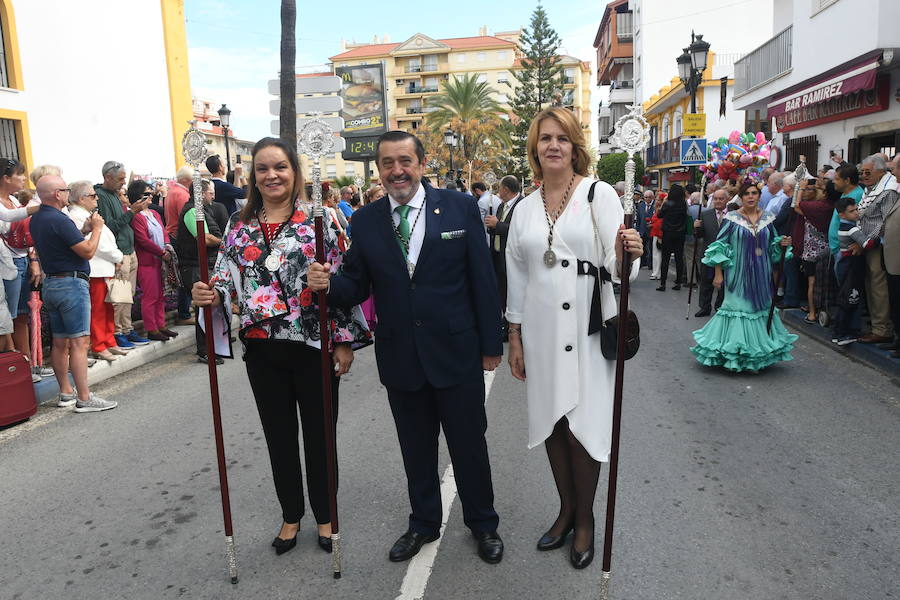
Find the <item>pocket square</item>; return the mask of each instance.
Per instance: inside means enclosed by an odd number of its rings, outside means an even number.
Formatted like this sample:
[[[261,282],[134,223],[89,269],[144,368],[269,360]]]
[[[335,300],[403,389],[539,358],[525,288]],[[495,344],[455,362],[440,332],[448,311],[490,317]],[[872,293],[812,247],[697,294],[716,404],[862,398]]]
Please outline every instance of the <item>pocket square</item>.
[[[454,239],[464,238],[466,234],[466,230],[458,230],[443,232],[441,234],[441,239],[447,240]]]

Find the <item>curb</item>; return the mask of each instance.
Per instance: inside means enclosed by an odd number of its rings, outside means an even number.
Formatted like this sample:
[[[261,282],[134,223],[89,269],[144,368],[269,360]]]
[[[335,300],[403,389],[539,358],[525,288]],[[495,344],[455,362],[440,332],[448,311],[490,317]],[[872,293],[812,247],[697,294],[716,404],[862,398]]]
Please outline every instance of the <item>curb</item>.
[[[155,360],[193,346],[195,342],[194,331],[194,326],[174,326],[170,329],[179,333],[178,337],[165,342],[154,341],[147,345],[137,347],[125,356],[119,356],[117,360],[111,363],[99,359],[93,366],[88,369],[88,386],[93,386],[101,382],[147,364]],[[59,393],[59,387],[55,377],[51,375],[43,377],[41,381],[34,384],[35,394],[38,406],[55,401]]]
[[[784,309],[779,312],[785,325],[789,325],[797,333],[817,341],[826,346],[840,356],[854,359],[883,372],[890,377],[900,378],[900,359],[891,358],[888,351],[879,348],[873,344],[852,343],[846,346],[838,346],[831,342],[831,330],[818,325],[808,324],[804,322],[805,314],[801,309]]]

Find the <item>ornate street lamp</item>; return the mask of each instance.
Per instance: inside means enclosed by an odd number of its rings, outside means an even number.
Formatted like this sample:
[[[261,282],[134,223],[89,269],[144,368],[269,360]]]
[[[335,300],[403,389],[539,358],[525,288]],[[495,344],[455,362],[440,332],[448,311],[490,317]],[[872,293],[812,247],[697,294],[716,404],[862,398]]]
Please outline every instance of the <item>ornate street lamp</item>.
[[[220,125],[223,130],[223,134],[226,153],[226,170],[225,168],[226,175],[231,168],[230,159],[230,151],[228,141],[228,132],[230,121],[231,109],[230,111],[224,103],[217,112],[220,118]]]
[[[458,140],[456,133],[452,129],[448,128],[444,134],[444,143],[449,147],[450,169],[450,173],[448,180],[453,181],[455,173],[453,159],[453,149],[457,146]]]

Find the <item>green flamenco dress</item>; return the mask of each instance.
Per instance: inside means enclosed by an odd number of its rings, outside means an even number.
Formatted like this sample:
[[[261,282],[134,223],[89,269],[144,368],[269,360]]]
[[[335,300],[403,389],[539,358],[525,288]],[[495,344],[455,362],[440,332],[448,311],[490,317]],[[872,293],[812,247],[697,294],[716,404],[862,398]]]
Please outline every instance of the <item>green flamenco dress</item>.
[[[725,299],[713,318],[701,329],[693,333],[697,345],[690,349],[698,361],[706,366],[720,366],[735,372],[758,371],[780,361],[792,360],[791,351],[798,336],[788,333],[776,312],[773,316],[771,331],[767,331],[768,314],[772,299],[772,264],[780,260],[782,255],[781,240],[774,227],[774,215],[765,212],[755,225],[736,210],[725,215],[717,240],[709,245],[702,259],[703,264],[711,267],[720,266],[724,273]],[[790,259],[792,254],[789,246],[785,259]]]

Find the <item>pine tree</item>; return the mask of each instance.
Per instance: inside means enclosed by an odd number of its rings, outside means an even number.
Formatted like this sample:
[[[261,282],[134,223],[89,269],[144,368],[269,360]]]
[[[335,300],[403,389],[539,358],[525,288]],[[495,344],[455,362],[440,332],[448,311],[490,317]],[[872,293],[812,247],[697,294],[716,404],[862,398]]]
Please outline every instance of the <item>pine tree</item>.
[[[554,94],[562,90],[563,82],[563,67],[559,63],[561,57],[557,54],[560,44],[560,39],[552,27],[542,6],[539,3],[531,17],[530,28],[523,31],[518,49],[521,56],[522,69],[513,71],[513,75],[519,84],[514,87],[515,95],[510,105],[516,118],[513,134],[513,150],[517,173],[523,181],[528,177],[529,169],[526,148],[527,134],[534,116],[552,102]]]

